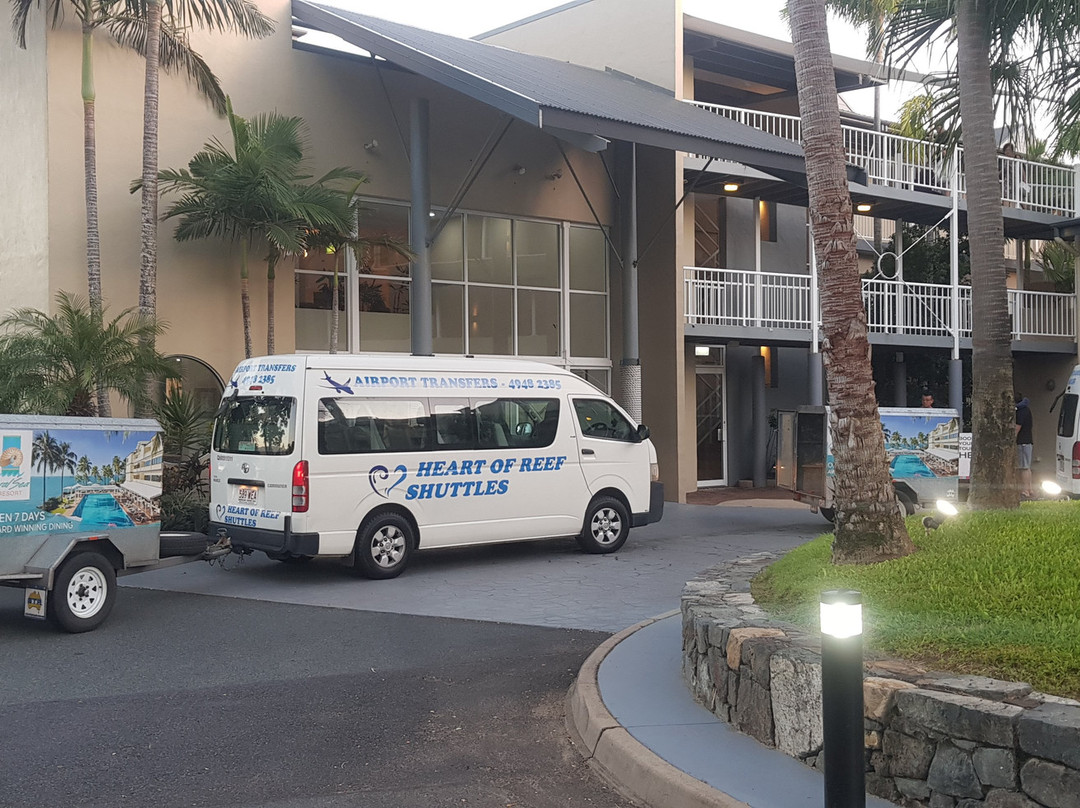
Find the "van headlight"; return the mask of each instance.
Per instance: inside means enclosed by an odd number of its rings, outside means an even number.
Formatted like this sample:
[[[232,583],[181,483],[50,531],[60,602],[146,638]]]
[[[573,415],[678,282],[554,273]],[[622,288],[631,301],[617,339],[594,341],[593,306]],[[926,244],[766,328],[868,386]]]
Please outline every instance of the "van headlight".
[[[650,478],[652,482],[658,482],[660,478],[659,473],[659,467],[658,463],[654,462],[650,464]]]

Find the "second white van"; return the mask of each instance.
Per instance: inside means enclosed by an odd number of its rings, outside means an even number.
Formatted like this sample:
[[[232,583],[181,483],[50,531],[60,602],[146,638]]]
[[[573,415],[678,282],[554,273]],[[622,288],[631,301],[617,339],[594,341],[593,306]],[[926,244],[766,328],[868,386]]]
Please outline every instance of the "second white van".
[[[235,369],[216,416],[211,457],[210,535],[227,536],[240,552],[260,551],[277,560],[296,561],[317,557],[348,558],[358,573],[370,578],[392,578],[404,571],[412,554],[421,549],[573,536],[586,553],[611,553],[622,547],[631,528],[660,520],[663,510],[663,490],[647,427],[635,423],[616,403],[584,380],[563,369],[533,362],[460,358],[346,355],[284,355],[247,359]]]

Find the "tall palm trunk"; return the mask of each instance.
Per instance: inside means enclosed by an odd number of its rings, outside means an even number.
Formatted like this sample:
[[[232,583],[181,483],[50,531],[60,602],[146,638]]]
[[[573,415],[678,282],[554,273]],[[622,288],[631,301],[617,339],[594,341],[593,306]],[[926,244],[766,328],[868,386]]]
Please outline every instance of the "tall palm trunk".
[[[253,354],[250,315],[251,315],[249,281],[248,262],[248,251],[249,237],[245,235],[240,239],[241,253],[241,293],[242,315],[245,349],[245,358],[251,358]]]
[[[145,58],[143,138],[141,199],[141,233],[139,303],[140,313],[150,319],[156,319],[158,186],[158,111],[161,22],[161,0],[149,0],[147,7]],[[153,378],[145,381],[148,402]],[[149,348],[155,348],[153,336],[149,336]],[[149,415],[149,411],[139,411],[137,415]]]
[[[870,563],[906,555],[915,551],[897,507],[874,390],[865,312],[862,300],[851,200],[847,183],[843,139],[826,20],[825,0],[795,0],[789,5],[805,155],[813,236],[818,267],[823,326],[823,358],[829,390],[832,451],[835,461],[834,498],[836,509],[833,563]]]
[[[98,196],[96,166],[96,124],[95,107],[96,97],[93,72],[93,27],[88,13],[82,24],[82,71],[81,87],[84,123],[84,172],[86,223],[86,249],[88,296],[92,313],[100,318],[103,308],[103,298],[101,280],[101,263]],[[96,392],[97,402],[97,414],[102,417],[110,417],[111,411],[108,393],[104,387],[99,386]]]
[[[276,266],[280,257],[278,250],[272,246],[267,261],[267,354],[272,355],[276,353],[275,344],[275,292]]]
[[[337,350],[339,335],[339,270],[340,258],[344,251],[339,249],[335,251],[333,272],[331,288],[332,292],[331,324],[329,353],[336,354]]]
[[[972,343],[972,446],[971,487],[968,500],[974,508],[1017,507],[1019,496],[1016,469],[1011,338],[1011,321],[1008,310],[1001,196],[997,170],[997,155],[993,133],[993,96],[989,54],[987,4],[978,0],[957,0],[956,9],[958,68],[967,188],[968,222],[972,284]]]

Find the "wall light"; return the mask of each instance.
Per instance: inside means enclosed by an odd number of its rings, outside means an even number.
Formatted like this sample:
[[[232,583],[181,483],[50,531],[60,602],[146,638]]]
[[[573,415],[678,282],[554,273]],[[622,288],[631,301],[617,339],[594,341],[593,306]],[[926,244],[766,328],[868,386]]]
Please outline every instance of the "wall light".
[[[547,180],[558,180],[562,178],[563,174],[561,169],[556,169],[555,171],[549,174],[545,175]]]
[[[858,203],[856,206],[856,210],[860,213],[869,213],[872,209],[872,205],[869,203]]]
[[[865,761],[861,593],[851,590],[831,590],[822,593],[820,599],[822,642],[821,670],[822,680],[822,709],[823,753],[826,762],[824,774],[825,808],[865,808]]]
[[[723,186],[723,190],[726,192],[735,192],[739,190],[740,186],[738,183],[725,183]]]
[[[695,345],[695,356],[706,356],[710,355],[710,347],[705,345]]]
[[[365,150],[370,151],[376,150],[379,145],[377,139],[372,139],[371,141],[367,142],[363,146]]]
[[[512,168],[512,172],[520,175],[524,175],[527,169],[523,165],[515,164]]]

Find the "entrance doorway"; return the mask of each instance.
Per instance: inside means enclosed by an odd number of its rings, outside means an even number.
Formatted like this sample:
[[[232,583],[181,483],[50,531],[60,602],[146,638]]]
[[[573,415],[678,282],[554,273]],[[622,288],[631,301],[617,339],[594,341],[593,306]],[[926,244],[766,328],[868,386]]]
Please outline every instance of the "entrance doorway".
[[[703,487],[727,485],[725,438],[726,434],[726,412],[724,346],[695,346],[696,360],[696,421],[698,486]]]

